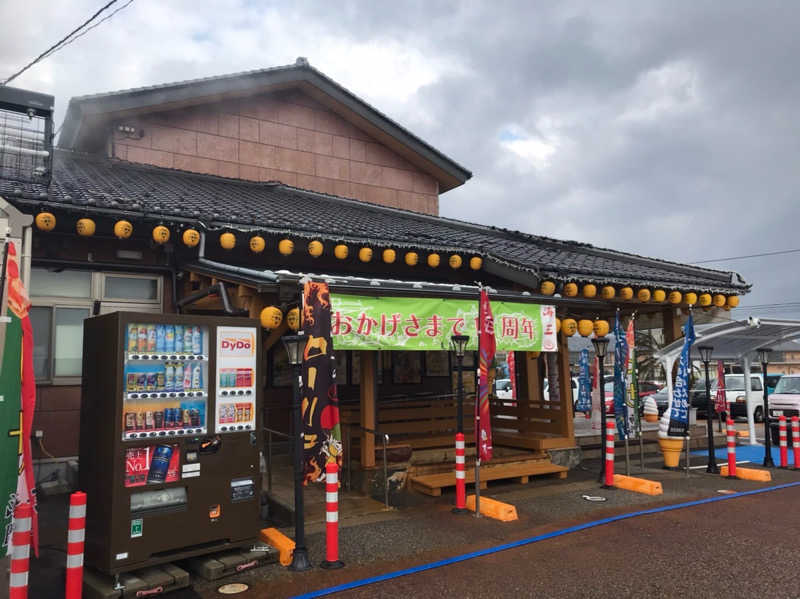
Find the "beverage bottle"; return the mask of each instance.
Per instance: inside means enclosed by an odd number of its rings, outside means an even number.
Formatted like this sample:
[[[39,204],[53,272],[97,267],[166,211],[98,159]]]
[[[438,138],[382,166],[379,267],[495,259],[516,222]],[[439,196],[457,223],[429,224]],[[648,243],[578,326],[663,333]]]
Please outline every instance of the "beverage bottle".
[[[156,378],[155,391],[162,392],[167,390],[166,386],[165,375],[165,370],[161,370],[156,373]]]
[[[171,363],[166,363],[165,368],[165,391],[171,392],[175,391],[175,366]]]
[[[147,347],[146,351],[152,353],[156,352],[157,337],[156,328],[157,327],[153,324],[147,326]]]
[[[194,391],[203,391],[202,372],[202,364],[196,364],[193,368],[191,380],[191,389]]]
[[[182,325],[174,325],[174,352],[178,354],[183,353],[184,349],[183,341],[184,331]]]
[[[127,346],[128,352],[136,352],[138,345],[138,324],[129,324],[127,330]]]
[[[192,369],[189,364],[185,364],[183,372],[183,391],[187,392],[192,390]]]
[[[180,362],[174,363],[174,391],[179,392],[184,391],[184,365]]]
[[[159,353],[164,353],[166,350],[166,327],[162,324],[158,324],[160,325],[156,325],[156,346],[155,351]]]
[[[196,355],[202,354],[202,333],[199,326],[194,326],[192,332],[192,353]]]
[[[143,353],[147,351],[147,335],[148,333],[146,325],[140,324],[138,329],[137,346],[137,350],[139,353]]]
[[[183,350],[184,353],[192,353],[192,331],[193,327],[187,325],[184,327]]]
[[[165,325],[165,352],[171,354],[175,352],[175,333],[173,325]]]

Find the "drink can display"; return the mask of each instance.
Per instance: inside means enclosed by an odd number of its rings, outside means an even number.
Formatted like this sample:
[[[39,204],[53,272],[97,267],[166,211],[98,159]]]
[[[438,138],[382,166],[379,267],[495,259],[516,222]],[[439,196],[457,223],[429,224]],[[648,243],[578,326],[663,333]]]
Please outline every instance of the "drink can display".
[[[128,373],[126,383],[126,390],[129,392],[137,392],[137,377],[136,373]]]
[[[147,336],[148,332],[145,324],[138,325],[137,348],[137,352],[143,353],[147,351]]]
[[[188,325],[184,327],[183,346],[183,353],[192,353],[192,335],[193,327]]]
[[[166,445],[158,445],[154,450],[147,478],[147,483],[158,483],[163,482],[166,478],[168,467],[172,457],[173,450],[172,446]]]
[[[244,408],[243,404],[236,404],[236,422],[239,422],[244,421]]]
[[[175,352],[175,331],[173,325],[165,325],[165,347],[164,351],[171,354]]]
[[[196,364],[192,370],[191,383],[191,391],[202,391],[203,387],[202,374],[202,364]]]
[[[184,349],[184,327],[181,325],[174,325],[174,352],[178,354],[183,353]]]
[[[152,324],[147,326],[146,330],[147,332],[147,338],[146,336],[147,344],[146,351],[152,353],[156,351],[156,345],[157,341],[156,332],[156,325]]]
[[[187,392],[192,390],[192,370],[191,365],[185,364],[183,367],[183,391],[187,391]]]
[[[191,413],[189,409],[183,409],[182,412],[182,426],[187,427],[191,426]]]
[[[153,415],[154,415],[154,424],[156,429],[160,429],[164,428],[164,411],[155,411]]]
[[[202,334],[201,330],[199,326],[194,326],[192,329],[192,353],[196,355],[202,354]]]
[[[200,426],[200,410],[196,408],[190,409],[190,416],[191,426],[197,427]]]
[[[175,426],[175,414],[173,408],[166,408],[164,411],[164,428],[171,428]]]
[[[251,404],[245,404],[244,409],[244,421],[245,421],[249,422],[252,418],[252,408]]]
[[[127,348],[129,352],[136,352],[138,347],[138,324],[129,324],[127,328]]]
[[[165,376],[165,371],[158,371],[156,374],[156,382],[155,391],[167,391]]]
[[[180,392],[184,391],[184,365],[180,362],[174,363],[174,384],[173,391]]]
[[[155,428],[154,411],[145,411],[145,427],[147,430],[151,430]]]
[[[244,386],[249,387],[253,385],[253,372],[252,368],[247,368],[249,369],[245,369],[245,377]]]
[[[235,386],[240,387],[244,387],[244,382],[243,384],[244,378],[243,369],[236,369],[235,372]]]
[[[128,431],[136,430],[137,426],[137,416],[135,412],[125,412],[125,430]]]
[[[166,328],[164,324],[156,325],[156,347],[155,351],[159,353],[164,353],[166,350]]]
[[[147,373],[136,373],[136,392],[143,392],[146,390],[147,380]]]
[[[166,363],[165,368],[165,390],[169,392],[175,391],[175,366],[171,363]]]
[[[136,415],[136,429],[139,430],[144,430],[145,428],[145,416],[144,412],[137,412]]]
[[[151,372],[146,374],[146,381],[145,392],[153,392],[156,390],[157,376],[156,372]]]

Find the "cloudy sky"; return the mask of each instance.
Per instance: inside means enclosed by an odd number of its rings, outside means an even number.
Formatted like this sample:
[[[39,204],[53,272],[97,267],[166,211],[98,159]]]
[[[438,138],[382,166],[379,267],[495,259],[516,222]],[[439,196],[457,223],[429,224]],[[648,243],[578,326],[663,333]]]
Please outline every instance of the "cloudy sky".
[[[800,50],[800,6],[787,2],[532,2],[400,1],[276,2],[221,0],[134,0],[129,7],[15,80],[12,85],[55,94],[58,126],[71,96],[293,63],[300,56],[474,172],[473,180],[441,197],[443,215],[685,262],[800,248],[800,203],[795,196],[800,188],[800,82],[795,69]],[[19,0],[0,3],[0,21],[6,24],[0,43],[0,80],[8,76],[94,13],[105,0]],[[760,306],[800,301],[799,253],[708,264],[741,272],[755,287],[742,304]],[[800,305],[737,310],[737,315],[800,316]]]

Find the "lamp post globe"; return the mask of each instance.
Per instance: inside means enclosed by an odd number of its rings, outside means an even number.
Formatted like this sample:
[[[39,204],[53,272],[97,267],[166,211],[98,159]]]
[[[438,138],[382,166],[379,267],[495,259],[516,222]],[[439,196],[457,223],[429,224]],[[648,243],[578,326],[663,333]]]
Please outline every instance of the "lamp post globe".
[[[713,433],[712,417],[714,408],[710,393],[710,388],[709,365],[714,347],[703,345],[697,347],[704,365],[705,375],[705,384],[707,400],[707,413],[706,417],[707,423],[708,447],[708,462],[706,472],[713,474],[719,474],[719,469],[716,463],[715,451]]]
[[[302,463],[304,440],[301,409],[301,397],[302,379],[301,368],[306,338],[301,330],[297,334],[284,336],[282,340],[288,356],[288,360],[293,372],[293,398],[292,407],[294,446],[293,450],[295,517],[295,548],[293,552],[292,562],[288,569],[295,571],[304,571],[312,568],[305,543],[304,518],[303,471]]]
[[[760,363],[761,361],[762,371],[763,405],[765,440],[765,455],[763,463],[763,467],[775,467],[771,452],[771,434],[769,420],[768,391],[767,388],[767,370],[771,349],[769,348],[759,348],[757,352]]]

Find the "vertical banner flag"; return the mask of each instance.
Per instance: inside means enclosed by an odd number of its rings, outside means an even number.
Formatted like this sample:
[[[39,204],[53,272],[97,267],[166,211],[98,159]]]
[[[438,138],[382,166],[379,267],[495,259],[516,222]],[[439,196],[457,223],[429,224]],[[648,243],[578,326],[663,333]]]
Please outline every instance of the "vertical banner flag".
[[[634,438],[641,434],[640,407],[640,402],[637,367],[636,360],[635,337],[635,318],[631,318],[626,330],[626,339],[628,347],[627,372],[628,394],[628,430],[630,435]]]
[[[628,412],[626,398],[626,363],[628,356],[628,345],[619,320],[619,314],[617,314],[615,322],[614,332],[615,338],[615,352],[614,375],[613,389],[614,397],[614,408],[617,431],[621,440],[627,439],[628,433]]]
[[[591,412],[592,407],[591,394],[591,379],[589,363],[589,352],[587,348],[580,351],[579,360],[579,388],[577,402],[575,410],[576,413],[581,412],[587,413]]]
[[[492,454],[491,422],[489,407],[489,370],[494,359],[496,348],[494,330],[494,322],[487,290],[482,289],[480,294],[479,317],[479,378],[478,401],[476,405],[476,414],[479,418],[475,425],[479,451],[479,460],[484,461],[490,461]]]
[[[304,286],[302,327],[307,340],[302,363],[302,414],[304,433],[304,483],[324,481],[326,475],[325,468],[328,461],[336,461],[341,468],[342,446],[336,380],[335,361],[331,336],[331,306],[328,286],[324,283],[306,282]]]
[[[512,399],[517,399],[516,367],[515,360],[515,352],[509,351],[507,355],[508,372],[511,383],[512,393]]]
[[[668,436],[685,437],[688,430],[688,416],[689,408],[688,395],[689,385],[690,353],[691,347],[695,339],[695,334],[693,324],[693,316],[690,312],[685,328],[685,337],[679,360],[678,370],[675,382],[669,419]]]
[[[723,362],[719,359],[717,367],[717,390],[715,400],[715,411],[718,413],[722,413],[728,411],[726,389],[725,384],[724,367]]]
[[[3,503],[3,546],[0,550],[0,557],[10,553],[11,529],[15,504],[30,502],[34,508],[32,516],[32,530],[34,550],[38,558],[38,519],[32,458],[31,441],[35,403],[35,384],[33,364],[33,331],[29,315],[30,301],[20,278],[19,265],[15,244],[9,241],[6,246],[6,277],[0,326],[5,328],[4,348],[0,376],[0,443],[0,490]]]

